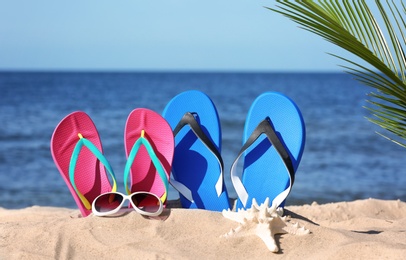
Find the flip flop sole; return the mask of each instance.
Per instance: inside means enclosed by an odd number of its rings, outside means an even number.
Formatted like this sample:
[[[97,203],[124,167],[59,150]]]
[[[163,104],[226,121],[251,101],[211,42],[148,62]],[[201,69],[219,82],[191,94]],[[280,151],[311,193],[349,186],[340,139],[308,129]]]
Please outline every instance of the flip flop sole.
[[[83,216],[87,216],[91,213],[91,209],[86,209],[79,198],[70,181],[69,176],[69,167],[72,153],[79,139],[78,134],[81,134],[90,141],[102,152],[102,146],[97,129],[89,116],[85,112],[78,111],[72,113],[67,116],[58,124],[53,133],[50,146],[53,159],[72,195]],[[78,189],[87,199],[90,203],[100,194],[111,191],[111,185],[105,171],[103,166],[89,149],[81,149],[75,169],[75,183]]]
[[[145,132],[145,136],[151,145],[167,175],[169,180],[172,164],[174,149],[174,140],[171,127],[161,115],[151,110],[143,108],[137,108],[131,112],[127,119],[124,136],[125,136],[125,149],[127,157],[128,157],[134,144],[141,135],[143,129]],[[131,192],[141,191],[145,191],[153,193],[160,197],[164,194],[165,190],[164,184],[151,160],[150,156],[144,146],[141,146],[137,153],[137,154],[131,167],[131,184],[130,188]]]
[[[274,92],[266,92],[255,99],[247,115],[243,137],[243,143],[245,143],[258,124],[268,116],[271,120],[274,129],[290,155],[295,172],[300,162],[304,148],[305,140],[305,127],[302,115],[299,109],[291,99],[280,93]],[[282,159],[267,139],[265,135],[262,135],[244,153],[244,162],[242,178],[242,182],[249,196],[246,207],[247,208],[251,207],[252,199],[255,198],[258,203],[263,203],[268,196],[271,202],[275,197],[287,188],[289,184],[289,174]],[[243,208],[241,201],[237,199],[237,208]]]
[[[187,208],[198,208],[219,211],[229,208],[228,195],[223,182],[223,191],[219,197],[216,191],[215,186],[220,174],[220,166],[218,161],[211,151],[196,136],[189,126],[184,126],[175,137],[175,152],[173,166],[173,175],[176,180],[184,185],[191,190],[194,201],[193,203],[186,199],[184,196],[180,195],[182,207]],[[204,133],[212,142],[220,153],[221,149],[221,129],[217,111],[211,99],[205,94],[199,91],[191,90],[179,94],[172,99],[167,105],[163,112],[163,116],[174,130],[175,128],[184,115],[188,112],[197,114],[196,120]]]

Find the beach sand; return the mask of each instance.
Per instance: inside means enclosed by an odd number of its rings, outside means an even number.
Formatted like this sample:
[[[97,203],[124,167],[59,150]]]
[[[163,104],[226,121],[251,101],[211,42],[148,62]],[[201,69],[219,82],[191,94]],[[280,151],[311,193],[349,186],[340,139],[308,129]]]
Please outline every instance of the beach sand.
[[[290,215],[293,222],[297,222],[311,231],[309,235],[296,235],[288,234],[276,235],[276,240],[280,249],[278,253],[270,252],[261,239],[254,235],[244,235],[227,238],[221,236],[237,227],[238,223],[224,218],[220,212],[174,208],[165,209],[164,215],[157,219],[148,219],[134,212],[118,217],[100,217],[90,216],[86,218],[79,217],[79,210],[61,208],[36,206],[19,210],[0,209],[0,259],[212,259],[388,259],[406,259],[406,203],[401,201],[389,201],[373,199],[334,203],[320,205],[286,206],[285,214]]]

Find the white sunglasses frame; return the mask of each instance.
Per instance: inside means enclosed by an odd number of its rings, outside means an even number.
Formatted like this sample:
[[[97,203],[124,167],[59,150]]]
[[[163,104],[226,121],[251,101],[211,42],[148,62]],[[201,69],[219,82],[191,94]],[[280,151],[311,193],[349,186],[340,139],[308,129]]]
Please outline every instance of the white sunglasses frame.
[[[162,202],[160,198],[157,195],[150,192],[136,192],[132,193],[129,195],[124,195],[123,193],[117,192],[108,192],[100,195],[95,198],[92,203],[92,211],[95,216],[105,216],[112,215],[120,211],[126,200],[128,200],[136,212],[142,215],[149,216],[159,216],[162,212],[164,207]],[[98,199],[102,196],[109,194],[122,195],[123,199],[119,206],[113,210],[104,212],[100,212],[95,209],[95,204],[97,200]],[[159,207],[157,211],[155,212],[151,212],[145,211],[136,206],[131,199],[132,195],[142,194],[149,195],[150,195],[157,198],[157,201],[159,201]]]

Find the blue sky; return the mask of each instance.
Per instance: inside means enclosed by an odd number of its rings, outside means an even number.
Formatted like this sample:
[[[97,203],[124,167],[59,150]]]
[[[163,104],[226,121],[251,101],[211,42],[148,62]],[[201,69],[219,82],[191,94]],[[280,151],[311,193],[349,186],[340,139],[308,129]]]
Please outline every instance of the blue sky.
[[[266,9],[264,6],[275,7],[275,1],[224,0],[207,0],[203,1],[183,0],[151,1],[130,0],[114,1],[109,0],[67,1],[43,0],[28,1],[18,0],[0,0],[0,70],[125,70],[226,71],[342,71],[337,65],[343,62],[327,54],[329,52],[350,57],[347,53],[317,36],[300,28],[293,22],[279,14]]]

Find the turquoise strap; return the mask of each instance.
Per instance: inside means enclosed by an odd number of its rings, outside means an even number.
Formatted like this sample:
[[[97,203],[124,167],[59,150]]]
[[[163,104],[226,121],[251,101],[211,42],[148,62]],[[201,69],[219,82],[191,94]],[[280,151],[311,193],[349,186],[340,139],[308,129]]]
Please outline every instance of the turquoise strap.
[[[83,146],[86,146],[104,166],[107,170],[113,180],[113,184],[112,191],[115,192],[117,188],[116,180],[115,175],[112,168],[107,160],[104,156],[94,144],[90,141],[85,138],[79,133],[78,136],[80,138],[75,147],[72,154],[69,167],[69,175],[70,181],[77,194],[86,208],[90,210],[91,208],[91,204],[77,188],[74,179],[75,169],[80,152]]]
[[[164,184],[165,188],[165,192],[161,199],[162,202],[165,202],[167,196],[169,184],[168,179],[166,173],[149,141],[144,137],[144,132],[142,132],[140,137],[134,144],[131,150],[126,163],[124,173],[124,181],[125,187],[127,194],[131,194],[131,190],[128,188],[128,178],[130,171],[131,167],[133,163],[137,153],[142,143],[143,146],[144,145],[157,171]]]

